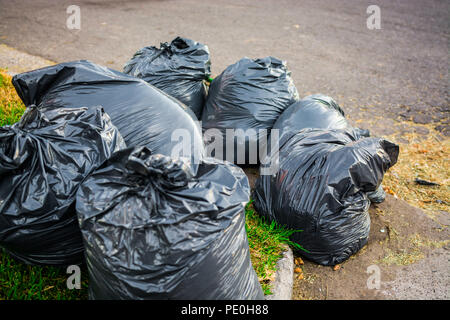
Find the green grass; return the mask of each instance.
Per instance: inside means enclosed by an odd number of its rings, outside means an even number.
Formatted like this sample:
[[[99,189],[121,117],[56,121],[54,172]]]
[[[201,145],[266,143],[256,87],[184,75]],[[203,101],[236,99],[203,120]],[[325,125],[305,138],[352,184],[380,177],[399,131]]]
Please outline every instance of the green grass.
[[[18,96],[11,82],[11,77],[6,74],[5,70],[0,69],[0,126],[2,126],[15,123],[19,120],[25,109],[24,105]]]
[[[19,262],[15,260],[7,253],[3,249],[0,252],[0,300],[4,299],[9,300],[79,300],[88,298],[87,289],[88,289],[87,270],[84,266],[81,269],[81,289],[75,289],[69,290],[66,284],[67,278],[71,275],[66,273],[66,268],[61,267],[37,266],[30,266]]]
[[[254,210],[252,200],[246,205],[246,229],[248,238],[252,263],[264,292],[266,295],[271,293],[271,283],[276,270],[276,263],[281,257],[287,246],[290,246],[297,250],[306,250],[298,244],[292,242],[289,238],[294,232],[301,232],[301,230],[292,230],[280,225],[273,221],[269,223]]]
[[[75,300],[87,299],[88,277],[87,269],[83,266],[81,274],[82,286],[80,290],[75,289],[71,290],[67,289],[66,283],[68,276],[65,268],[33,266],[26,265],[15,260],[4,250],[0,250],[0,300],[6,299],[11,300],[19,299],[24,300],[32,299],[53,300]],[[275,272],[276,264],[287,244],[297,249],[302,249],[299,245],[291,242],[288,237],[297,231],[285,229],[274,222],[268,223],[255,212],[251,202],[246,206],[246,229],[248,237],[252,263],[265,294],[270,294],[270,282]],[[11,82],[11,78],[4,70],[0,69],[0,126],[13,124],[19,120],[25,109],[24,105],[18,96]]]

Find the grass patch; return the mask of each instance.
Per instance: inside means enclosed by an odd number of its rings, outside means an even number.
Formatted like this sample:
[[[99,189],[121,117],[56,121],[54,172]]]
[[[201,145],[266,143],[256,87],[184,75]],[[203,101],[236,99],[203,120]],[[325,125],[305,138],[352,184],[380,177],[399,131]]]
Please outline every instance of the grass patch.
[[[0,250],[0,300],[4,299],[9,300],[79,300],[88,298],[88,293],[87,269],[82,266],[81,273],[81,289],[75,289],[71,290],[67,289],[66,281],[70,275],[66,273],[66,269],[61,267],[37,266],[31,266],[18,262],[3,250]]]
[[[270,294],[270,284],[274,279],[277,261],[282,257],[282,253],[286,250],[288,245],[300,250],[305,250],[298,244],[293,242],[288,238],[295,232],[301,232],[299,231],[288,229],[278,224],[274,221],[269,223],[262,217],[258,215],[255,211],[251,200],[246,207],[246,228],[249,244],[252,263],[264,292],[264,294]]]
[[[18,96],[11,82],[11,78],[4,69],[0,69],[0,126],[3,126],[15,123],[20,119],[26,107]]]
[[[408,239],[413,246],[419,248],[427,248],[438,249],[448,245],[450,242],[450,240],[442,240],[440,241],[432,240],[425,238],[419,234],[415,234],[411,236]]]
[[[397,240],[401,241],[403,248],[394,250],[388,248],[385,252],[385,256],[377,262],[389,265],[393,265],[404,266],[412,264],[416,262],[425,258],[426,251],[423,249],[438,249],[448,245],[450,242],[450,240],[444,240],[438,241],[429,239],[417,233],[407,237],[397,236]]]
[[[404,200],[413,205],[422,209],[427,213],[432,215],[435,211],[450,211],[450,204],[447,197],[450,193],[450,162],[448,156],[450,149],[450,139],[444,139],[437,137],[440,135],[434,129],[430,128],[430,134],[425,137],[410,133],[403,136],[410,143],[399,143],[400,147],[400,153],[397,164],[390,169],[386,174],[383,180],[385,191]],[[438,183],[440,186],[426,186],[415,183],[416,178]],[[391,140],[395,141],[395,137],[392,137]]]
[[[389,265],[393,265],[404,266],[412,264],[424,258],[424,255],[421,250],[417,248],[413,248],[412,250],[403,249],[397,252],[395,252],[389,249],[386,249],[387,255],[378,262]]]
[[[81,273],[82,285],[81,290],[68,290],[66,284],[68,276],[65,268],[33,266],[26,265],[15,260],[4,250],[0,250],[0,300],[5,299],[11,300],[20,299],[80,300],[88,298],[87,292],[88,284],[87,270],[84,266]],[[290,241],[289,236],[296,231],[286,229],[274,222],[268,223],[255,212],[251,202],[246,206],[246,226],[252,262],[265,294],[270,294],[270,282],[274,276],[277,262],[288,244],[297,249],[303,249],[299,245]],[[9,125],[19,121],[26,108],[18,96],[11,82],[11,78],[4,69],[0,69],[0,126]]]

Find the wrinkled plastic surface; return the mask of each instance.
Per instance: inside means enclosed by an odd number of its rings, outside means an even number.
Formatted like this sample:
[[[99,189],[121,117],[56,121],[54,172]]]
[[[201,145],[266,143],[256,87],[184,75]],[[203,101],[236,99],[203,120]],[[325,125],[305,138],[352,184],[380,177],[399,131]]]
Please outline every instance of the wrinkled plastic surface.
[[[345,129],[350,127],[350,126],[345,118],[345,114],[341,107],[331,97],[321,94],[314,94],[306,97],[288,107],[280,116],[274,124],[272,129],[278,129],[280,138],[284,136],[289,136],[307,128],[328,129]]]
[[[126,63],[124,67],[124,73],[140,78],[160,89],[183,103],[192,109],[198,119],[200,119],[207,94],[207,89],[204,82],[211,75],[209,50],[207,46],[189,39],[177,37],[170,44],[166,43],[162,43],[159,49],[153,46],[145,47],[136,52],[131,60]]]
[[[249,199],[249,188],[248,179],[239,167],[213,159],[204,159],[195,175],[180,159],[176,160],[157,154],[152,154],[147,148],[136,148],[118,152],[83,183],[77,195],[77,211],[86,249],[87,262],[90,278],[90,298],[95,299],[263,299],[263,293],[251,263],[245,227],[245,205]]]
[[[74,203],[76,192],[82,180],[115,151],[125,148],[125,144],[117,129],[112,125],[109,117],[100,107],[84,108],[73,108],[29,107],[19,122],[11,126],[0,127],[0,245],[17,258],[29,264],[64,265],[77,264],[81,262],[83,257],[83,247],[81,235],[77,221]]]
[[[328,129],[332,130],[337,129],[352,129],[352,127],[345,118],[345,114],[343,110],[332,97],[321,94],[315,94],[306,97],[288,107],[280,116],[273,125],[273,129],[279,130],[280,142],[306,128]],[[369,136],[369,132],[365,130],[354,128],[362,136]]]
[[[191,110],[166,94],[142,80],[105,67],[100,66],[88,61],[81,60],[56,65],[17,75],[13,77],[13,83],[19,95],[26,106],[33,105],[60,108],[76,108],[80,106],[91,107],[101,105],[111,118],[113,124],[118,128],[128,147],[137,146],[147,146],[154,152],[170,156],[181,139],[176,135],[172,138],[175,129],[181,130],[189,135],[189,148],[181,149],[180,155],[190,157],[195,161],[201,157],[203,151],[201,130],[194,121],[195,117]]]
[[[280,116],[274,124],[273,129],[279,130],[279,140],[281,144],[284,141],[304,129],[310,128],[315,129],[327,129],[331,130],[340,129],[344,129],[352,131],[352,135],[358,139],[371,136],[368,130],[352,127],[345,118],[345,112],[332,97],[321,94],[315,94],[306,97],[288,107]],[[384,201],[386,196],[381,184],[376,191],[369,192],[368,196],[372,203],[380,203]]]
[[[239,164],[256,164],[260,157],[253,161],[254,155],[250,149],[250,145],[256,145],[260,148],[265,148],[267,139],[259,130],[266,129],[268,136],[275,121],[287,107],[298,100],[298,93],[288,70],[285,62],[272,57],[267,57],[260,59],[254,59],[244,58],[227,68],[211,82],[207,100],[202,117],[202,125],[204,132],[204,139],[207,146],[211,147],[213,141],[217,141],[205,130],[212,129],[218,129],[222,135],[221,145],[223,149],[222,154],[224,159]],[[241,134],[236,138],[231,137],[233,150],[227,150],[226,135],[226,129],[241,129],[247,134]],[[226,157],[227,152],[233,156]],[[217,157],[217,152],[211,154]]]
[[[257,180],[253,196],[255,209],[262,215],[290,228],[303,231],[292,234],[292,240],[298,243],[310,252],[298,251],[308,259],[323,265],[335,265],[344,261],[366,244],[369,236],[370,222],[368,211],[370,203],[366,193],[374,191],[380,186],[385,171],[396,163],[399,151],[398,146],[386,140],[375,138],[357,138],[353,130],[306,129],[292,136],[280,145],[279,153],[274,153],[269,164],[278,163],[278,169],[274,175],[261,175]]]
[[[367,195],[370,201],[374,203],[380,203],[384,202],[385,198],[386,198],[386,194],[381,184],[377,189],[377,190],[370,192],[367,193]]]

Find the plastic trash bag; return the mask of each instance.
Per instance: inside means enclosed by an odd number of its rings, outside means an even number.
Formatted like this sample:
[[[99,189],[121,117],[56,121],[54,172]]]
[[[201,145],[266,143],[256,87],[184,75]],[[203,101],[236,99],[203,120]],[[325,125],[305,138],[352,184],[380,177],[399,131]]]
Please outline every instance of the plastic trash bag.
[[[207,146],[209,155],[239,164],[257,164],[262,157],[257,155],[266,147],[267,138],[275,121],[287,107],[298,100],[298,93],[288,70],[285,62],[272,57],[267,57],[262,59],[254,59],[244,58],[227,68],[211,82],[207,99],[202,117],[202,124],[204,132],[204,141]],[[231,135],[227,133],[227,129],[231,129]],[[213,131],[207,129],[218,129]]]
[[[306,97],[288,107],[279,117],[274,124],[272,130],[275,129],[279,130],[280,142],[306,128],[327,129],[352,129],[352,127],[345,118],[345,114],[343,110],[332,97],[321,94],[315,94]],[[368,130],[353,128],[358,131],[360,136],[369,136]]]
[[[380,203],[384,202],[385,198],[386,198],[386,194],[381,184],[377,189],[377,190],[370,192],[367,193],[367,195],[369,199],[372,203]]]
[[[341,263],[355,253],[367,243],[370,226],[369,208],[370,202],[367,196],[367,192],[375,191],[381,183],[384,173],[396,163],[399,150],[398,146],[386,140],[375,138],[357,138],[352,130],[305,129],[299,133],[293,135],[282,144],[278,153],[273,153],[269,162],[275,162],[278,170],[272,175],[262,175],[257,179],[253,196],[255,209],[260,214],[290,228],[304,231],[294,233],[291,238],[309,252],[300,251],[306,258],[322,265],[335,265]]]
[[[177,37],[170,44],[162,42],[159,49],[153,46],[145,47],[136,52],[131,60],[126,63],[124,67],[124,73],[140,78],[160,89],[183,103],[192,109],[198,119],[200,119],[207,94],[207,90],[204,80],[208,79],[211,74],[210,67],[210,58],[208,46],[189,39]]]
[[[190,109],[156,88],[141,80],[111,69],[106,68],[84,60],[64,63],[13,76],[12,82],[25,105],[38,105],[57,108],[77,108],[81,106],[89,107],[101,105],[111,118],[113,124],[118,128],[128,147],[137,146],[146,146],[155,152],[170,156],[178,155],[188,157],[194,162],[201,158],[203,152],[202,135],[200,128],[194,120],[195,116]]]
[[[327,129],[342,129],[353,130],[353,135],[358,138],[370,136],[369,130],[354,128],[346,120],[344,111],[333,98],[322,94],[315,94],[306,97],[288,107],[280,116],[274,124],[272,130],[279,130],[279,140],[281,144],[286,139],[306,128]],[[371,202],[380,203],[385,200],[386,195],[381,185],[376,191],[367,193]]]
[[[77,211],[86,249],[87,262],[90,278],[90,298],[97,299],[263,299],[263,293],[251,263],[245,227],[245,205],[249,199],[249,188],[248,179],[239,167],[213,159],[203,159],[196,175],[180,159],[176,160],[157,154],[152,154],[147,148],[125,149],[115,154],[88,178],[84,182],[77,195]]]
[[[79,264],[83,258],[83,245],[74,205],[76,191],[83,180],[98,166],[115,151],[125,148],[125,144],[117,129],[112,125],[109,117],[101,107],[83,108],[59,108],[30,106],[19,122],[11,126],[0,127],[0,245],[16,258],[30,264],[61,265]]]

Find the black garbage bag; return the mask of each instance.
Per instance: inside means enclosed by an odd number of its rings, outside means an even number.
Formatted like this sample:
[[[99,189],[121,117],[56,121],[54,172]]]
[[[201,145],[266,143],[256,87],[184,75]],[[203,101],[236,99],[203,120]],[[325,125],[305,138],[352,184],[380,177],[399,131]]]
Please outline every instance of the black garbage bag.
[[[194,122],[195,116],[191,110],[166,94],[142,80],[95,64],[88,61],[83,60],[64,63],[16,75],[12,80],[14,86],[26,106],[33,105],[60,108],[77,108],[81,106],[89,107],[101,105],[111,118],[113,124],[118,128],[128,147],[137,146],[146,146],[155,152],[170,156],[175,156],[174,152],[186,157],[191,157],[194,164],[201,156],[203,151],[201,130],[198,124]]]
[[[205,45],[189,39],[177,37],[170,44],[162,42],[159,48],[153,46],[145,47],[136,52],[130,61],[127,62],[124,67],[124,73],[140,78],[160,89],[183,103],[192,109],[198,119],[200,119],[207,94],[207,88],[204,81],[211,76],[210,64],[211,66],[209,48]]]
[[[98,166],[115,151],[126,148],[125,144],[117,129],[112,125],[109,117],[101,107],[93,108],[39,108],[32,106],[27,109],[19,122],[11,126],[0,127],[0,245],[16,258],[28,264],[59,265],[80,264],[83,258],[83,245],[74,205],[76,192],[82,181]]]
[[[76,207],[86,249],[87,262],[90,278],[90,299],[263,299],[263,293],[251,263],[245,227],[245,205],[249,199],[249,186],[247,178],[241,169],[233,165],[206,158],[201,162],[196,175],[180,160],[152,153],[146,148],[132,148],[116,153],[87,179],[79,189]]]
[[[321,94],[315,94],[306,97],[288,107],[279,117],[274,124],[272,130],[278,130],[280,141],[290,137],[291,135],[296,134],[302,130],[307,128],[328,129],[352,129],[352,127],[345,118],[345,114],[343,110],[332,97]],[[368,130],[353,128],[361,136],[369,136]]]
[[[202,124],[204,132],[204,141],[207,146],[209,155],[239,164],[256,164],[264,157],[257,154],[264,152],[270,131],[275,121],[287,107],[298,100],[298,93],[288,70],[285,62],[272,57],[267,57],[262,59],[254,59],[244,58],[227,68],[217,77],[211,83],[202,118]]]
[[[398,146],[386,140],[375,138],[357,138],[353,130],[304,129],[300,133],[293,135],[281,145],[278,153],[273,153],[268,163],[277,163],[277,169],[273,175],[261,175],[257,180],[253,196],[255,209],[260,214],[290,228],[304,231],[294,233],[291,238],[309,252],[299,252],[308,259],[323,265],[335,265],[344,261],[366,244],[369,236],[370,222],[368,211],[370,201],[367,196],[367,192],[375,191],[381,183],[384,173],[396,163],[399,151]]]
[[[369,192],[367,194],[368,197],[371,202],[376,203],[381,203],[385,200],[386,196],[386,194],[381,184],[375,191]]]
[[[355,128],[350,125],[346,119],[344,111],[333,98],[322,94],[315,94],[306,97],[288,107],[280,116],[274,124],[272,132],[278,129],[279,143],[282,143],[286,139],[306,128],[329,129],[342,129],[353,130],[354,136],[359,138],[364,137],[370,137],[369,131],[365,129]],[[367,193],[371,202],[380,203],[384,201],[386,196],[381,184],[376,191]],[[269,146],[269,153],[271,149]]]

